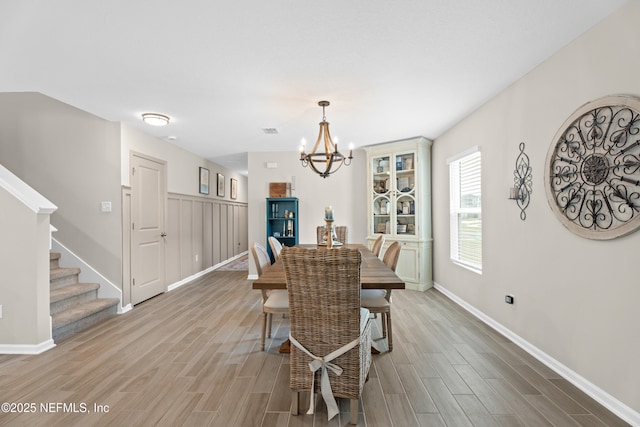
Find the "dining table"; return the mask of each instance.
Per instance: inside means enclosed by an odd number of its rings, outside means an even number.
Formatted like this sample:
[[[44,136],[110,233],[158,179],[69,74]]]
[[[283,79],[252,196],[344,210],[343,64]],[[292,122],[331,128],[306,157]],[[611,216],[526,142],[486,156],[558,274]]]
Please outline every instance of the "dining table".
[[[346,244],[329,249],[324,246],[316,244],[299,244],[298,247],[310,249],[339,250],[343,248],[359,249],[362,257],[361,266],[361,289],[382,289],[386,290],[397,289],[405,289],[405,282],[379,258],[371,252],[366,245],[360,244]],[[265,268],[259,278],[253,281],[253,289],[267,290],[282,289],[286,289],[286,278],[283,264],[281,259],[277,259],[275,263],[270,265]]]

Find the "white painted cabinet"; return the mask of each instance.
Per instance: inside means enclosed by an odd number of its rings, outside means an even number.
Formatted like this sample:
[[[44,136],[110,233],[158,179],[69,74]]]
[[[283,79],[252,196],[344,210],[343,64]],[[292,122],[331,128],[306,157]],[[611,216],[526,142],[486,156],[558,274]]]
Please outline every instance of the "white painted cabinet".
[[[431,141],[421,137],[366,147],[368,166],[368,239],[370,246],[380,234],[385,234],[385,245],[382,252],[394,241],[401,241],[402,247],[396,272],[406,283],[407,289],[425,290],[432,286],[432,252],[430,163]]]

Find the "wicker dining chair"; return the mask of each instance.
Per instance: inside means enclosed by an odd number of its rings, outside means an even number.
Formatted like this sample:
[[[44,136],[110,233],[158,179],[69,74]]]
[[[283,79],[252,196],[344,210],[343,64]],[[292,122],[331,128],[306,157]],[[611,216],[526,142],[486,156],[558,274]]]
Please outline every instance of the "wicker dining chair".
[[[329,421],[339,412],[334,397],[350,399],[350,424],[358,424],[358,400],[361,396],[371,363],[371,327],[369,312],[360,306],[360,277],[361,255],[357,249],[305,249],[297,247],[284,247],[281,255],[286,276],[289,299],[291,353],[290,358],[290,387],[292,391],[291,413],[297,416],[299,407],[299,391],[311,391],[309,414],[314,412],[315,399],[314,392],[320,390],[327,392],[326,385],[322,386],[322,375],[328,378],[333,396],[325,397]],[[331,368],[330,362],[342,370],[341,374],[336,374]]]
[[[389,351],[393,350],[391,315],[391,289],[385,290],[371,289],[361,291],[361,305],[375,315],[381,313],[382,338],[387,338]],[[401,248],[401,243],[397,241],[389,246],[383,257],[383,261],[389,268],[395,272]]]
[[[288,294],[286,290],[273,290],[269,292],[263,288],[262,293],[262,307],[263,317],[261,339],[261,345],[260,350],[264,352],[265,344],[265,335],[271,339],[271,327],[273,314],[287,314],[289,310]],[[255,241],[251,245],[251,251],[259,277],[261,276],[265,267],[270,264],[270,259],[265,247]]]
[[[373,254],[377,257],[379,257],[380,253],[385,241],[385,237],[382,233],[375,241],[373,245],[371,250]]]
[[[268,242],[274,257],[274,261],[278,259],[283,246],[282,245],[275,237],[269,235]]]
[[[348,226],[335,226],[336,241],[346,244],[348,243]],[[326,226],[317,226],[317,243],[319,244],[325,242]]]

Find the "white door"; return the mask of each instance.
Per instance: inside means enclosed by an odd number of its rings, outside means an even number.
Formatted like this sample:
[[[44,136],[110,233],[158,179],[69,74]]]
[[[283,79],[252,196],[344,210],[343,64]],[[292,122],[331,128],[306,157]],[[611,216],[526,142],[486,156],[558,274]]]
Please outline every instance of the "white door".
[[[133,154],[131,158],[131,239],[131,296],[132,304],[136,304],[164,292],[166,288],[165,281],[165,212],[166,190],[166,164]]]

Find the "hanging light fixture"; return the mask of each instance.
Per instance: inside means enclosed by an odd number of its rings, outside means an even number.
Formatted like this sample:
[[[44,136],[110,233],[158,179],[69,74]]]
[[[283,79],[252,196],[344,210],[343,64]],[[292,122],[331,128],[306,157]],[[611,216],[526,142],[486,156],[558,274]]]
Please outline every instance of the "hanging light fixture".
[[[322,107],[323,111],[323,121],[319,123],[320,127],[317,140],[311,152],[307,154],[304,148],[304,139],[300,149],[300,157],[303,167],[310,166],[311,169],[323,178],[325,178],[334,173],[344,164],[349,166],[353,157],[351,147],[347,158],[338,151],[337,143],[332,142],[329,130],[329,124],[326,120],[325,111],[325,107],[330,105],[329,101],[319,101],[318,105]],[[324,147],[324,152],[318,152],[322,140]]]

